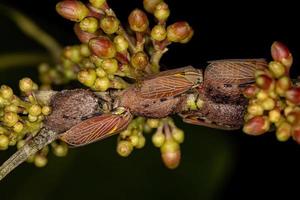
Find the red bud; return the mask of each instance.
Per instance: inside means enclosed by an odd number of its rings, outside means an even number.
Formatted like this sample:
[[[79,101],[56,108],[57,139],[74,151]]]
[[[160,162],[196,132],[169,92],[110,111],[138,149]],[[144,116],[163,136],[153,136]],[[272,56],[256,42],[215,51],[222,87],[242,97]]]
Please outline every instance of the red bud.
[[[111,58],[115,57],[116,53],[116,50],[113,44],[109,38],[104,36],[99,36],[99,37],[91,39],[89,42],[89,46],[93,53],[99,57],[102,58]]]
[[[296,87],[298,88],[293,88],[289,89],[286,93],[286,98],[291,102],[297,105],[300,105],[300,88]]]
[[[73,0],[65,0],[67,1],[62,1],[57,4],[56,7],[57,12],[63,17],[72,21],[80,22],[83,19],[89,14],[89,10],[88,9],[82,2]]]
[[[264,133],[269,130],[270,123],[266,117],[261,116],[258,116],[254,117],[244,124],[243,131],[247,134],[257,136],[255,135],[260,135]]]
[[[287,47],[287,46],[280,42],[277,41],[273,43],[271,47],[271,52],[272,58],[276,61],[278,61],[285,65],[288,68],[290,68],[292,64],[293,60],[293,59],[292,55]]]

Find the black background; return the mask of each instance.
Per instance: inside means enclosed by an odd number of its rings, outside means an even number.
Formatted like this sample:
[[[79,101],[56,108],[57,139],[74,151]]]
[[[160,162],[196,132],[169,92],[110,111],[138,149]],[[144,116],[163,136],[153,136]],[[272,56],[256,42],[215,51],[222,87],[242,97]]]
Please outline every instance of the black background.
[[[240,131],[234,132],[217,131],[206,128],[180,124],[186,132],[186,141],[183,145],[183,158],[181,166],[176,171],[167,171],[160,163],[158,150],[153,148],[150,143],[142,150],[138,150],[127,159],[119,158],[114,151],[115,145],[115,138],[109,139],[101,144],[94,144],[90,146],[72,150],[68,158],[61,159],[50,157],[48,166],[44,169],[37,169],[29,165],[22,166],[0,183],[0,199],[121,199],[225,199],[256,199],[278,197],[289,199],[293,196],[297,197],[299,193],[300,148],[294,141],[279,143],[272,132],[260,137],[251,137],[244,134]],[[195,30],[194,38],[188,45],[173,45],[161,62],[169,68],[183,66],[190,64],[199,68],[203,68],[208,60],[231,58],[254,58],[261,57],[270,59],[269,49],[273,41],[280,40],[288,45],[294,56],[293,77],[297,74],[300,59],[299,55],[300,47],[298,42],[300,14],[295,1],[241,1],[237,2],[227,1],[206,1],[180,0],[176,1],[167,1],[171,9],[170,23],[179,20],[187,20]],[[77,41],[72,31],[72,23],[68,22],[57,15],[54,8],[57,1],[51,0],[29,0],[25,1],[11,0],[0,0],[5,3],[19,9],[32,18],[64,45],[76,43]],[[0,25],[0,36],[1,51],[29,48],[40,49],[33,41],[15,33],[18,29]],[[110,0],[110,5],[124,22],[131,10],[136,7],[142,7],[141,1],[135,0]],[[0,152],[1,162],[8,156],[9,152]],[[7,71],[7,76],[16,73]],[[0,82],[13,82],[14,79]],[[1,78],[5,76],[2,71]]]

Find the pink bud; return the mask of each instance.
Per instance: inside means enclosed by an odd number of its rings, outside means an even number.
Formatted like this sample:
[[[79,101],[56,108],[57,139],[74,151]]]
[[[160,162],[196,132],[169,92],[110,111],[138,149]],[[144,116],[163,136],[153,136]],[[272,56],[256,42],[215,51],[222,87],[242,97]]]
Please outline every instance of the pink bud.
[[[286,93],[286,98],[291,102],[297,105],[300,105],[300,88],[296,87],[298,88],[293,88],[289,89]]]
[[[255,136],[260,135],[264,133],[269,130],[270,123],[269,121],[266,117],[260,116],[256,116],[251,119],[244,124],[243,130],[246,134],[253,135]]]
[[[258,91],[258,89],[255,85],[251,85],[246,88],[245,89],[243,92],[244,96],[248,98],[254,97]]]
[[[93,53],[99,57],[102,58],[111,58],[115,57],[116,53],[116,50],[113,44],[109,38],[104,36],[99,36],[99,37],[91,39],[89,42],[89,46]]]
[[[79,26],[79,23],[76,23],[74,26],[74,31],[76,35],[80,41],[80,42],[84,43],[88,43],[90,39],[97,37],[99,35],[96,33],[90,33],[83,31],[82,30]]]
[[[292,55],[287,47],[287,46],[280,42],[276,41],[272,44],[271,48],[271,52],[272,58],[276,61],[278,61],[285,65],[288,69],[291,67],[293,60],[293,59]]]

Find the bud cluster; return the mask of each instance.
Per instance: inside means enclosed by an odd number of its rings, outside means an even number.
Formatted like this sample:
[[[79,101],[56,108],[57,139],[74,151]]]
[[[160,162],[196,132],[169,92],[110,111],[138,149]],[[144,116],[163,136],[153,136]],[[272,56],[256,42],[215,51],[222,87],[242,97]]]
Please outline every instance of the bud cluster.
[[[279,42],[274,42],[271,48],[271,54],[273,59],[265,70],[257,70],[255,74],[255,84],[245,89],[244,94],[249,99],[249,103],[245,117],[245,122],[243,130],[246,133],[252,135],[260,135],[265,133],[275,127],[276,131],[276,136],[279,141],[287,141],[291,136],[296,142],[300,143],[300,90],[299,86],[293,83],[289,75],[289,71],[293,61],[292,55],[287,47],[283,44]]]

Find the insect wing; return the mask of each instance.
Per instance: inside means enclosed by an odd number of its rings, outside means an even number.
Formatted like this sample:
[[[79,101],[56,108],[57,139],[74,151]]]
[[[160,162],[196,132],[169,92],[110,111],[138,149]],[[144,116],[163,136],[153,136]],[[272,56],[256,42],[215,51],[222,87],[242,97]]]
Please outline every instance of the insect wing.
[[[205,71],[204,77],[205,81],[212,81],[221,83],[238,84],[242,84],[249,83],[254,81],[254,78],[255,70],[262,69],[262,70],[266,68],[267,66],[267,62],[263,59],[233,59],[229,60],[222,60],[210,61]]]
[[[140,93],[141,97],[146,98],[165,98],[178,95],[183,93],[195,86],[198,82],[198,80],[202,82],[202,73],[198,70],[192,67],[179,68],[181,69],[170,70],[162,72],[157,75],[149,77],[142,82],[140,88]]]
[[[115,114],[104,114],[100,116],[93,117],[82,122],[73,127],[61,135],[60,138],[67,143],[72,146],[81,146],[89,144],[100,140],[115,134],[125,129],[131,120],[133,116],[127,111],[124,113],[119,115]]]

